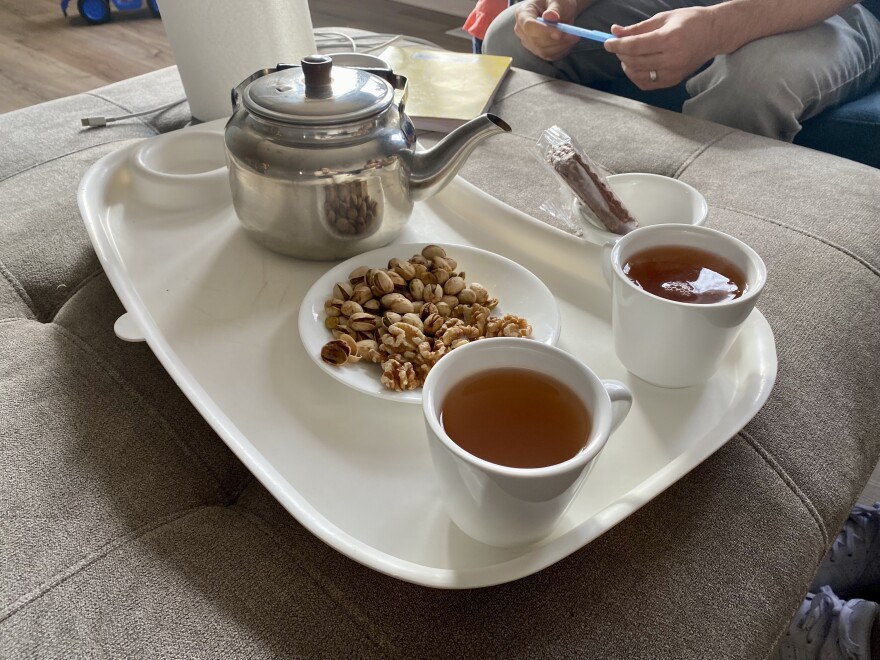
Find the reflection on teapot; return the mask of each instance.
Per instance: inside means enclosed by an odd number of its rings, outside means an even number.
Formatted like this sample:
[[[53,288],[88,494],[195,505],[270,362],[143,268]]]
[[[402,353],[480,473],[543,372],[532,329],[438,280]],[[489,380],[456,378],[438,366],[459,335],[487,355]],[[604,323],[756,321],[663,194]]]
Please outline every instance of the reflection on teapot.
[[[234,208],[243,227],[258,242],[275,251],[299,258],[321,260],[346,258],[387,244],[402,232],[410,216],[414,202],[431,197],[451,181],[477,145],[489,136],[511,130],[505,122],[492,114],[481,115],[456,129],[427,151],[416,151],[415,127],[405,113],[406,79],[386,69],[334,67],[329,56],[304,57],[300,65],[282,65],[255,73],[232,90],[233,113],[225,128],[225,143]],[[395,90],[403,91],[395,102]]]

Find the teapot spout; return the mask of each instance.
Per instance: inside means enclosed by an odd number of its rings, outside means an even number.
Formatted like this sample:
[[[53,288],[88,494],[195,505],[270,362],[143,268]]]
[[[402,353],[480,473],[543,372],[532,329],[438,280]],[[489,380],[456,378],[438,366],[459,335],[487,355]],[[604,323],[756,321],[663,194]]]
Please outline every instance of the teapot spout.
[[[484,114],[455,129],[429,150],[413,153],[410,180],[410,196],[413,201],[419,201],[429,198],[444,188],[454,177],[478,144],[486,138],[499,133],[511,132],[509,125],[494,114]]]

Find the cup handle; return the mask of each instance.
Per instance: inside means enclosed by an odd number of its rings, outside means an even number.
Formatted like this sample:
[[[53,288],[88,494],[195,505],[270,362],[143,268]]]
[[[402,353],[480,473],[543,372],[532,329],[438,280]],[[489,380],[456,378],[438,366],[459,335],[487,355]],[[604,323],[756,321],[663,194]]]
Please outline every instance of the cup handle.
[[[630,411],[632,403],[632,393],[622,382],[615,380],[603,380],[602,384],[609,396],[612,406],[612,417],[611,432],[614,432],[624,420]]]

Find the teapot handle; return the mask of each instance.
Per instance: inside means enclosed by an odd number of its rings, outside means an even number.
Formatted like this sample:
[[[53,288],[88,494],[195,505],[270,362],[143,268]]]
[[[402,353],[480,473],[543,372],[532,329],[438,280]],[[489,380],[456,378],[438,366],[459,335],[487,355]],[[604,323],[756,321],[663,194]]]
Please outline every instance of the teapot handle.
[[[394,90],[402,91],[399,97],[398,105],[400,113],[404,112],[405,107],[408,96],[408,80],[404,75],[395,74],[390,68],[363,67],[349,67],[365,71],[384,79],[393,85]]]

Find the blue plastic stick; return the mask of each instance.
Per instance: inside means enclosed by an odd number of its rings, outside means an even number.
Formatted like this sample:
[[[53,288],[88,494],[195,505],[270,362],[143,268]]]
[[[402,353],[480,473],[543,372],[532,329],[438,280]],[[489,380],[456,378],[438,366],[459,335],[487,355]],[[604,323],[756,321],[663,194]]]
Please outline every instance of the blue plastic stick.
[[[565,33],[577,36],[602,43],[610,39],[616,38],[612,34],[599,31],[582,28],[568,24],[547,21],[541,18],[536,19],[543,24],[557,29]]]

